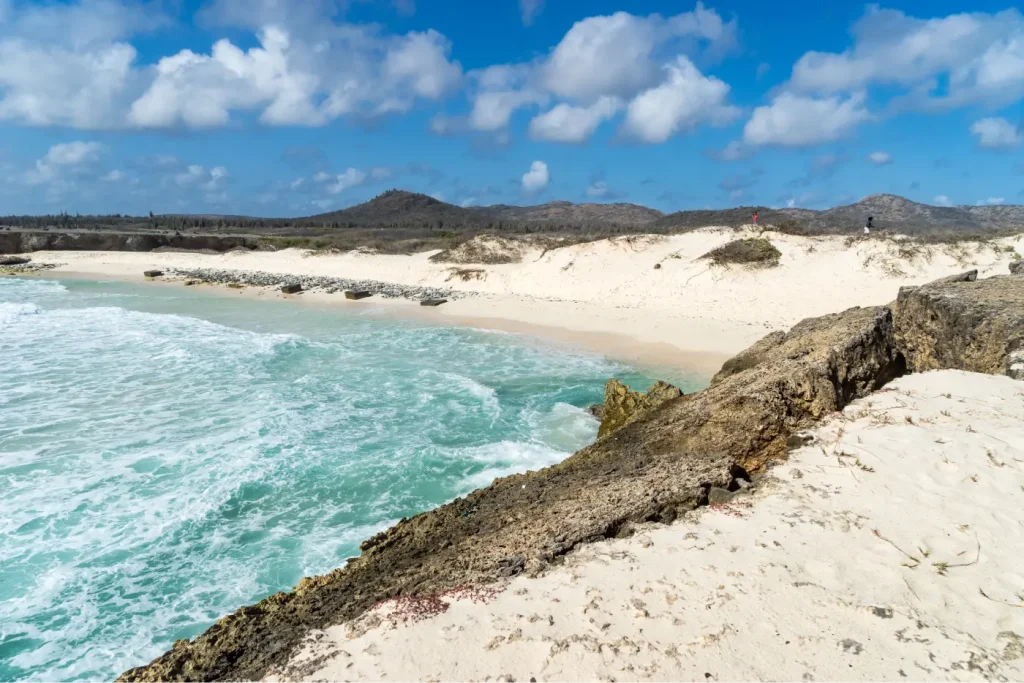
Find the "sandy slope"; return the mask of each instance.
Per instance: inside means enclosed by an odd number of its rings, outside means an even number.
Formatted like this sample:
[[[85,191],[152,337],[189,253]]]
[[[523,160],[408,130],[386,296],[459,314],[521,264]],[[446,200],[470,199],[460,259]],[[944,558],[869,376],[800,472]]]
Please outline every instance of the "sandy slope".
[[[647,355],[657,355],[657,350],[705,353],[697,360],[713,373],[723,360],[774,329],[787,328],[805,317],[822,315],[857,305],[882,304],[894,300],[900,285],[921,283],[977,266],[981,276],[1006,272],[1011,253],[976,244],[918,249],[916,255],[901,254],[894,241],[849,241],[839,237],[808,238],[768,234],[783,254],[780,267],[763,270],[711,267],[699,256],[747,232],[710,228],[678,236],[629,236],[546,251],[528,248],[521,263],[480,266],[431,263],[430,252],[409,256],[376,255],[357,252],[317,256],[300,250],[207,255],[172,253],[88,252],[36,252],[33,259],[62,264],[59,271],[140,279],[145,268],[214,268],[372,279],[408,285],[444,286],[481,295],[449,303],[426,314],[453,322],[548,335],[586,343],[585,335],[604,335],[604,345],[624,352],[638,341],[651,345]],[[1024,238],[998,240],[998,245],[1024,251]],[[385,303],[377,297],[348,305],[379,307]],[[459,269],[476,270],[465,280],[454,272]]]
[[[310,634],[303,649],[274,680],[748,680],[971,680],[1024,678],[1024,442],[1024,383],[1001,377],[944,371],[901,378],[879,393],[858,401],[814,432],[815,440],[770,472],[758,490],[669,526],[647,528],[633,538],[589,545],[568,557],[566,564],[538,578],[517,577],[500,593],[381,605],[353,622]]]

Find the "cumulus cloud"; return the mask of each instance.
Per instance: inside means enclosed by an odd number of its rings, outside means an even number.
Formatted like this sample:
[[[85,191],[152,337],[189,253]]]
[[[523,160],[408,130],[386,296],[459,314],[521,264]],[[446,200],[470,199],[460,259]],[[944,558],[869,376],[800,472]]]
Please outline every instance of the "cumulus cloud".
[[[739,110],[725,103],[729,92],[729,86],[717,78],[704,76],[687,57],[679,56],[676,61],[665,67],[666,77],[663,83],[639,94],[628,105],[623,131],[629,136],[646,143],[660,143],[677,133],[691,129],[701,123],[720,125],[729,123],[739,115]]]
[[[694,11],[664,18],[656,14],[644,17],[622,12],[607,16],[595,16],[576,22],[554,49],[541,70],[541,77],[547,89],[558,96],[586,100],[604,96],[627,97],[639,91],[653,86],[659,79],[659,65],[654,56],[661,46],[682,39],[707,41],[718,50],[730,49],[736,43],[736,25],[722,21],[721,17],[698,2]]]
[[[951,206],[952,204],[948,196],[944,195],[936,195],[933,200],[937,206]]]
[[[989,198],[977,201],[977,206],[994,205],[1001,205],[1005,203],[1005,197],[989,197]]]
[[[25,175],[24,179],[28,184],[35,185],[52,181],[60,177],[62,173],[95,163],[105,148],[101,143],[86,141],[75,141],[68,143],[61,143],[52,146],[44,156],[36,161],[34,169]]]
[[[318,172],[314,178],[316,182],[323,184],[325,191],[331,194],[340,194],[346,190],[363,184],[369,176],[365,171],[350,167],[342,173],[333,175],[323,172]]]
[[[258,109],[263,123],[285,125],[321,125],[340,116],[353,113],[377,114],[409,111],[416,99],[436,100],[457,85],[461,78],[461,66],[448,60],[450,45],[437,31],[415,32],[393,39],[372,39],[366,35],[346,33],[334,54],[325,45],[308,47],[303,40],[294,40],[283,27],[268,26],[259,33],[260,47],[243,51],[225,38],[216,43],[208,56],[187,50],[160,60],[155,69],[157,75],[145,93],[132,104],[128,120],[139,127],[167,127],[182,124],[193,127],[220,126],[228,122],[232,111]],[[344,54],[343,69],[331,60]]]
[[[533,194],[545,189],[550,181],[549,169],[546,163],[542,161],[534,161],[531,165],[530,170],[523,175],[521,180],[521,184],[523,191],[529,194]]]
[[[979,12],[953,14],[945,17],[926,19],[911,17],[899,11],[870,6],[865,15],[852,26],[853,46],[840,53],[811,51],[805,54],[794,65],[788,86],[796,91],[825,94],[860,90],[873,84],[903,86],[907,91],[906,105],[925,108],[959,106],[969,104],[1011,102],[1024,95],[1024,18],[1016,8],[992,14]],[[937,93],[937,81],[944,78],[949,86]]]
[[[869,120],[871,116],[864,106],[865,95],[860,93],[844,98],[837,96],[819,99],[786,93],[782,93],[775,98],[771,105],[756,108],[744,129],[744,142],[756,145],[805,146],[834,141],[848,134],[859,123]]]
[[[529,131],[530,136],[535,139],[558,142],[577,143],[586,141],[601,123],[611,117],[621,109],[622,105],[621,101],[612,97],[602,97],[590,106],[575,106],[564,103],[557,105],[547,112],[536,117],[530,122]]]
[[[505,131],[513,113],[522,108],[545,105],[555,99],[555,107],[534,119],[531,132],[536,138],[570,142],[582,142],[605,120],[611,118],[622,105],[613,108],[611,103],[624,103],[653,89],[645,103],[680,84],[673,82],[676,72],[685,72],[682,77],[689,77],[686,58],[677,56],[702,52],[711,60],[733,50],[737,43],[736,21],[726,22],[714,11],[698,3],[693,11],[667,17],[655,14],[643,16],[620,12],[605,16],[592,16],[576,22],[548,54],[528,63],[496,65],[470,73],[472,109],[464,125],[466,129],[493,133]],[[458,129],[459,121],[443,118],[432,122],[431,129],[439,133],[449,133]]]
[[[127,40],[140,32],[162,26],[168,20],[145,4],[128,0],[78,0],[73,2],[12,10],[13,16],[0,26],[0,119],[41,126],[60,125],[81,128],[166,127],[176,126],[203,127],[225,125],[236,111],[256,111],[264,124],[321,125],[346,114],[371,115],[408,111],[420,100],[437,100],[458,87],[462,78],[461,66],[450,58],[451,46],[447,38],[432,30],[390,36],[374,25],[336,24],[330,18],[335,10],[326,2],[302,3],[285,8],[273,0],[244,3],[233,0],[218,2],[203,15],[219,22],[255,29],[260,45],[244,51],[226,38],[216,42],[208,54],[186,49],[159,59],[154,66],[138,65],[136,50]]]
[[[869,154],[867,158],[872,163],[878,165],[886,165],[892,162],[892,158],[889,153],[881,151],[876,151]]]
[[[976,136],[979,147],[990,149],[1005,149],[1019,146],[1024,138],[1021,133],[1020,127],[1014,125],[1004,118],[992,117],[976,121],[970,128],[970,132]]]

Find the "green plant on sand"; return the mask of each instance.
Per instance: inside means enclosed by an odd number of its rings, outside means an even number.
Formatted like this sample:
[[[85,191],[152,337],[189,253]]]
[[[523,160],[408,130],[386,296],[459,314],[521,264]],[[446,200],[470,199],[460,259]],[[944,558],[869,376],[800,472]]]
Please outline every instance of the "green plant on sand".
[[[781,253],[768,239],[761,237],[735,240],[713,250],[700,257],[711,261],[713,265],[725,266],[731,264],[747,265],[754,267],[773,267],[778,265]]]

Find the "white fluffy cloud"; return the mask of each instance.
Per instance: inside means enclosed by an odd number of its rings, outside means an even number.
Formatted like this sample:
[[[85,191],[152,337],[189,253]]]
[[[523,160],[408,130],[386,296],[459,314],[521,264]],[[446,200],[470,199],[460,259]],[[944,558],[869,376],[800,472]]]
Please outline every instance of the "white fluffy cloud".
[[[654,143],[663,142],[676,133],[690,129],[701,123],[720,125],[731,122],[740,114],[737,108],[725,104],[729,91],[729,86],[717,78],[704,76],[686,57],[680,56],[675,62],[666,66],[666,77],[664,83],[638,94],[628,106],[623,128],[625,133],[643,142]]]
[[[1024,138],[1021,133],[1020,127],[1014,125],[1004,118],[992,117],[976,121],[970,128],[970,132],[976,136],[979,147],[991,149],[1005,149],[1019,146]]]
[[[255,26],[260,45],[244,51],[227,39],[216,41],[209,54],[183,50],[148,67],[138,66],[136,50],[126,39],[167,21],[148,6],[128,0],[78,0],[70,3],[12,10],[13,16],[0,26],[0,119],[35,125],[61,125],[81,128],[158,127],[204,127],[225,125],[236,111],[257,111],[265,124],[320,125],[347,114],[371,115],[408,111],[419,100],[438,100],[461,83],[462,67],[450,58],[451,44],[434,30],[387,36],[376,26],[333,23],[329,3],[313,2],[285,8],[273,0],[251,3],[222,0],[204,14],[234,25]]]
[[[369,176],[365,171],[350,167],[342,173],[334,175],[321,172],[317,174],[313,179],[317,182],[323,184],[325,191],[331,194],[339,194],[350,188],[358,186],[364,183]]]
[[[678,72],[697,69],[683,55],[703,51],[712,57],[721,56],[736,47],[736,22],[724,22],[721,17],[698,1],[695,10],[668,17],[658,15],[640,16],[624,12],[586,18],[575,23],[549,54],[529,63],[492,66],[472,73],[471,110],[465,125],[468,129],[492,133],[506,130],[512,114],[520,108],[546,104],[551,98],[557,101],[552,109],[532,119],[530,134],[538,139],[577,143],[587,139],[602,122],[612,117],[627,101],[646,94],[645,103],[660,97],[669,97],[680,88]],[[459,127],[451,119],[441,118],[432,123],[434,132],[451,132]],[[678,129],[687,128],[687,104],[676,102],[674,106],[680,112]],[[648,115],[640,103],[634,116],[640,119]],[[723,111],[719,107],[704,120],[716,119]],[[722,86],[727,94],[729,88],[716,79],[705,79]],[[660,126],[672,128],[671,121]]]
[[[523,175],[521,181],[522,188],[526,193],[531,194],[538,192],[546,188],[550,180],[549,170],[547,164],[542,161],[534,161],[531,165],[530,170]]]
[[[977,201],[977,206],[994,205],[1001,205],[1005,203],[1005,197],[989,197],[989,198]]]
[[[619,12],[609,16],[595,16],[576,22],[555,48],[541,69],[541,78],[547,90],[561,97],[589,100],[605,96],[627,97],[654,85],[659,78],[659,64],[655,57],[655,52],[668,43],[681,40],[707,41],[718,50],[730,49],[735,43],[735,24],[723,22],[719,15],[698,2],[694,11],[664,18],[656,14],[645,17]]]
[[[1024,94],[1024,18],[1016,8],[994,13],[964,13],[929,19],[910,17],[899,11],[870,6],[866,14],[852,26],[853,46],[841,53],[807,52],[794,65],[789,87],[797,91],[827,94],[859,90],[874,84],[902,86],[909,89],[905,104],[918,107],[944,107],[978,103],[1012,102]],[[935,94],[938,78],[946,78],[948,86],[942,94]]]
[[[77,169],[95,163],[106,148],[98,142],[75,141],[68,143],[61,143],[52,146],[44,157],[36,161],[34,169],[28,172],[24,178],[25,182],[31,185],[43,184],[57,179],[66,171],[72,172]]]
[[[876,151],[869,154],[867,158],[871,162],[877,165],[886,165],[892,162],[891,154],[881,151]]]
[[[301,40],[294,40],[282,27],[268,26],[259,35],[261,46],[244,52],[226,39],[217,42],[208,56],[185,50],[161,60],[156,67],[156,77],[144,95],[132,104],[129,121],[140,127],[166,127],[181,124],[194,127],[225,125],[234,110],[260,109],[263,123],[289,125],[321,125],[337,117],[356,112],[380,113],[408,111],[416,99],[437,99],[456,86],[461,78],[461,66],[448,60],[450,46],[444,37],[433,31],[366,43],[367,35],[347,36],[334,54],[325,46],[308,46]],[[331,62],[344,55],[344,69]]]
[[[602,97],[590,106],[575,106],[564,103],[557,105],[547,112],[536,117],[530,122],[529,129],[530,136],[535,139],[558,142],[577,143],[586,141],[601,123],[611,117],[621,109],[622,105],[621,101],[612,97]]]
[[[951,206],[952,204],[948,196],[944,195],[936,195],[933,200],[937,206]]]
[[[756,108],[744,129],[744,142],[756,145],[805,146],[834,141],[846,135],[857,125],[872,118],[864,106],[865,95],[860,93],[845,98],[834,96],[821,99],[796,95],[789,93],[782,93],[775,98],[771,105]]]

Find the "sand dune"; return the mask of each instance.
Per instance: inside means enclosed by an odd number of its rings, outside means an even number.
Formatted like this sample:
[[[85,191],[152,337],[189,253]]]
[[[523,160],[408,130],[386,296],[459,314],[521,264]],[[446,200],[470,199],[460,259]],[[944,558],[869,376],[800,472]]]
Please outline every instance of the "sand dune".
[[[1024,384],[1008,378],[951,371],[905,376],[878,393],[849,405],[840,415],[813,431],[814,440],[770,471],[755,491],[666,527],[650,527],[632,538],[587,545],[540,578],[514,578],[503,590],[383,604],[350,623],[311,633],[302,649],[271,680],[1020,680],[1024,674],[1024,577],[1018,562],[1024,554],[1024,533],[1017,513],[1024,502]]]
[[[893,240],[866,240],[837,237],[803,237],[765,233],[783,254],[777,268],[716,267],[699,258],[711,249],[753,232],[710,228],[675,236],[634,235],[553,249],[525,248],[518,263],[487,265],[435,263],[429,259],[436,251],[412,255],[379,255],[359,251],[324,255],[298,250],[220,254],[103,252],[36,252],[34,260],[60,264],[57,272],[139,279],[146,268],[210,268],[370,279],[413,286],[439,286],[476,294],[427,312],[405,305],[407,312],[457,323],[534,333],[589,345],[622,356],[694,366],[712,373],[722,361],[772,330],[786,328],[805,317],[821,315],[857,305],[883,304],[895,299],[899,286],[922,283],[970,268],[978,268],[981,276],[1005,272],[1013,250],[1024,251],[1024,235],[992,242],[923,247]],[[345,302],[341,295],[325,296],[307,292],[301,296],[308,301],[338,300],[348,305],[379,307],[389,304],[376,297],[359,302]]]

